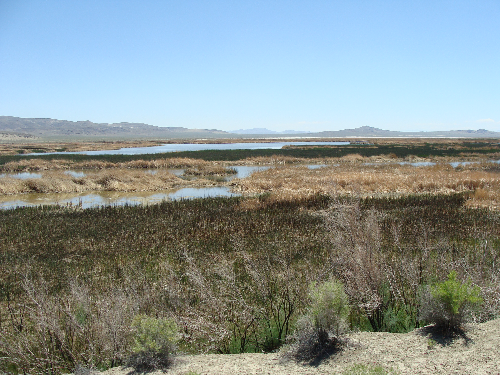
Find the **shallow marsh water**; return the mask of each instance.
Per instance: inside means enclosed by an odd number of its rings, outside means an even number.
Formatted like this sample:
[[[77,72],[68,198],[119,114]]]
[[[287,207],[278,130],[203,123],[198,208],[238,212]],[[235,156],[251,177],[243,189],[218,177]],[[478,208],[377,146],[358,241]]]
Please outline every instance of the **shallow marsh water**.
[[[229,187],[223,186],[217,187],[189,188],[182,188],[159,192],[111,192],[107,191],[76,193],[68,194],[45,194],[39,193],[4,196],[0,196],[0,209],[10,209],[28,206],[51,205],[70,206],[83,208],[87,208],[114,205],[128,205],[151,204],[159,203],[166,200],[187,199],[213,197],[229,197],[241,195],[231,192]],[[269,169],[269,166],[232,166],[236,174],[225,177],[224,180],[229,181],[235,178],[245,178],[249,176],[254,172]],[[25,179],[30,178],[41,178],[43,174],[37,173],[24,173],[13,173],[0,175],[0,178],[6,176]],[[68,170],[65,173],[74,177],[84,177],[87,173],[83,171]],[[169,172],[179,177],[184,174],[185,169],[168,169]],[[156,174],[158,170],[145,170],[144,173]]]
[[[195,143],[177,144],[165,144],[160,146],[123,148],[116,150],[109,150],[74,152],[35,153],[31,153],[30,155],[72,154],[99,155],[130,155],[149,154],[173,152],[188,151],[217,150],[240,150],[247,149],[251,150],[264,149],[280,149],[286,146],[316,146],[347,145],[351,142],[263,142],[261,143],[253,142],[247,143],[225,143],[199,144]]]
[[[0,197],[0,209],[13,209],[19,207],[47,205],[54,205],[86,208],[106,206],[140,205],[143,204],[155,204],[166,200],[187,199],[213,197],[226,197],[237,196],[240,194],[231,193],[228,187],[210,187],[206,188],[183,188],[176,190],[171,190],[160,192],[114,192],[104,191],[76,194],[25,194],[13,196],[4,196]]]
[[[182,188],[159,192],[111,192],[107,191],[64,194],[43,194],[39,193],[4,196],[0,196],[0,209],[10,209],[26,206],[53,205],[70,206],[77,206],[83,208],[97,207],[111,205],[128,205],[153,204],[168,200],[214,197],[224,197],[239,196],[240,194],[232,193],[229,187],[219,186],[220,187]],[[244,179],[257,171],[268,170],[271,166],[231,166],[237,174],[225,176],[223,181],[230,181],[236,178]],[[41,173],[20,172],[22,173],[12,173],[0,174],[0,178],[5,177],[11,177],[25,179],[42,177]],[[437,164],[433,162],[400,162],[396,164],[405,164],[417,167],[430,166]],[[86,171],[69,170],[64,172],[74,177],[85,177]],[[168,169],[169,172],[179,177],[183,176],[185,169]],[[325,164],[310,164],[305,166],[310,169],[317,169],[329,166]],[[449,164],[455,168],[459,166],[474,163],[472,162],[453,162]],[[156,174],[158,170],[145,170],[144,173]],[[378,163],[364,163],[368,164],[380,164]],[[498,163],[500,161],[492,161]]]

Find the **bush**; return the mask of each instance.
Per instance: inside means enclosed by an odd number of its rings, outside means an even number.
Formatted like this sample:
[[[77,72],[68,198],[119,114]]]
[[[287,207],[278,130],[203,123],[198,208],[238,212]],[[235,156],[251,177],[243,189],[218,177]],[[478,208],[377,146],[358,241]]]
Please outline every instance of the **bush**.
[[[392,369],[386,369],[381,366],[374,366],[359,364],[353,366],[346,370],[341,374],[346,375],[384,375],[397,374],[397,372],[391,368]]]
[[[341,342],[340,338],[347,330],[347,320],[350,310],[348,302],[348,298],[344,290],[343,284],[335,280],[331,280],[320,284],[314,283],[310,285],[310,289],[309,296],[311,303],[308,313],[297,322],[297,328],[290,340],[290,344],[284,351],[284,356],[290,356],[297,360],[304,361],[312,361],[330,353],[337,349]]]
[[[347,328],[347,320],[350,310],[348,302],[348,298],[344,290],[343,284],[334,280],[329,281],[319,285],[316,283],[311,284],[309,296],[311,301],[310,314],[315,327],[319,331],[331,334],[335,337],[339,336],[345,332]]]
[[[449,333],[459,331],[461,327],[470,317],[473,310],[481,304],[480,289],[478,286],[472,286],[470,280],[462,283],[457,279],[457,273],[453,271],[449,273],[447,280],[436,283],[426,289],[422,295],[421,302],[421,314],[420,319],[435,324],[435,326]]]
[[[129,359],[128,365],[138,370],[147,370],[164,369],[169,367],[171,363],[171,357],[175,349],[175,343],[177,339],[178,331],[176,323],[170,319],[155,318],[142,315],[137,315],[132,322],[132,328],[134,331],[134,344],[132,349],[133,353]]]

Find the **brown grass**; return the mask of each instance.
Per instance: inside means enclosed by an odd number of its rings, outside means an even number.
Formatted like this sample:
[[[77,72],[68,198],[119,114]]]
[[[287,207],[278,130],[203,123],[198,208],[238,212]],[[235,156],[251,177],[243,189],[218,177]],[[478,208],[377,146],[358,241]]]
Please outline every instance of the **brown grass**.
[[[422,167],[395,164],[391,165],[363,165],[346,163],[312,170],[305,167],[279,167],[257,172],[245,179],[232,180],[233,190],[246,194],[256,194],[270,192],[285,199],[289,197],[307,197],[318,193],[334,195],[360,195],[364,196],[377,195],[435,193],[475,192],[469,204],[478,206],[496,208],[500,208],[500,175],[496,172],[481,171],[481,165],[465,167],[457,171],[448,164],[438,164],[434,166]]]
[[[204,179],[191,182],[182,179],[172,174],[165,170],[158,170],[156,174],[146,173],[142,171],[122,169],[88,172],[85,177],[75,177],[60,171],[50,171],[42,173],[42,178],[21,179],[6,177],[0,179],[0,195],[7,195],[27,193],[78,193],[88,191],[116,191],[127,192],[154,191],[165,190],[180,186],[192,185],[197,186],[213,186],[215,182]]]
[[[66,170],[95,169],[99,170],[106,169],[149,169],[172,168],[207,168],[216,166],[220,163],[208,162],[200,159],[184,158],[162,158],[153,160],[136,160],[120,163],[106,162],[94,160],[79,162],[75,162],[68,160],[54,160],[48,161],[40,159],[29,159],[7,163],[0,167],[0,171],[5,172],[20,172],[52,170]]]

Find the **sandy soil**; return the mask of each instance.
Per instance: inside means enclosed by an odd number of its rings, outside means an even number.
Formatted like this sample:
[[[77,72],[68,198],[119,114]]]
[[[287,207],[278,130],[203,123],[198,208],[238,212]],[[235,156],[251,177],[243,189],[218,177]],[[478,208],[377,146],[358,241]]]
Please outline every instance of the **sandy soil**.
[[[363,332],[350,334],[348,348],[315,365],[300,364],[290,361],[284,362],[277,353],[270,354],[206,355],[178,356],[173,367],[166,372],[167,374],[184,375],[189,373],[229,375],[242,374],[339,374],[356,364],[375,365],[394,370],[401,374],[500,374],[500,319],[488,322],[469,326],[465,337],[460,337],[448,342],[424,329],[419,329],[406,334],[376,333]],[[114,368],[107,371],[102,375],[132,375],[134,370],[128,368]],[[434,339],[434,343],[429,340]]]

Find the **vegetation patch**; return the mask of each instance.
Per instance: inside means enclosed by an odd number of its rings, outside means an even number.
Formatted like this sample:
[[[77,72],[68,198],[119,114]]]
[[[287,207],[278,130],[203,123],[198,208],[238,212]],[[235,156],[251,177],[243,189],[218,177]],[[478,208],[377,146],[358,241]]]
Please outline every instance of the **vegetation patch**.
[[[136,316],[173,320],[179,331],[177,345],[180,351],[191,353],[228,353],[276,351],[299,326],[301,316],[309,316],[314,331],[323,326],[332,329],[322,306],[336,306],[336,287],[327,288],[329,280],[338,280],[344,287],[343,307],[348,302],[350,311],[340,309],[338,314],[349,329],[406,332],[424,323],[419,320],[423,307],[418,293],[427,285],[438,285],[454,270],[457,280],[470,280],[469,293],[482,298],[473,312],[475,321],[484,321],[499,316],[498,296],[500,275],[496,266],[500,258],[499,215],[497,211],[469,207],[467,194],[412,195],[363,198],[347,195],[334,197],[320,194],[289,198],[277,197],[273,193],[251,198],[216,198],[168,202],[150,206],[112,207],[78,210],[55,207],[24,208],[0,211],[0,363],[2,372],[71,372],[77,365],[89,368],[104,368],[126,363],[135,351],[133,323]],[[314,297],[314,289],[324,298]]]

